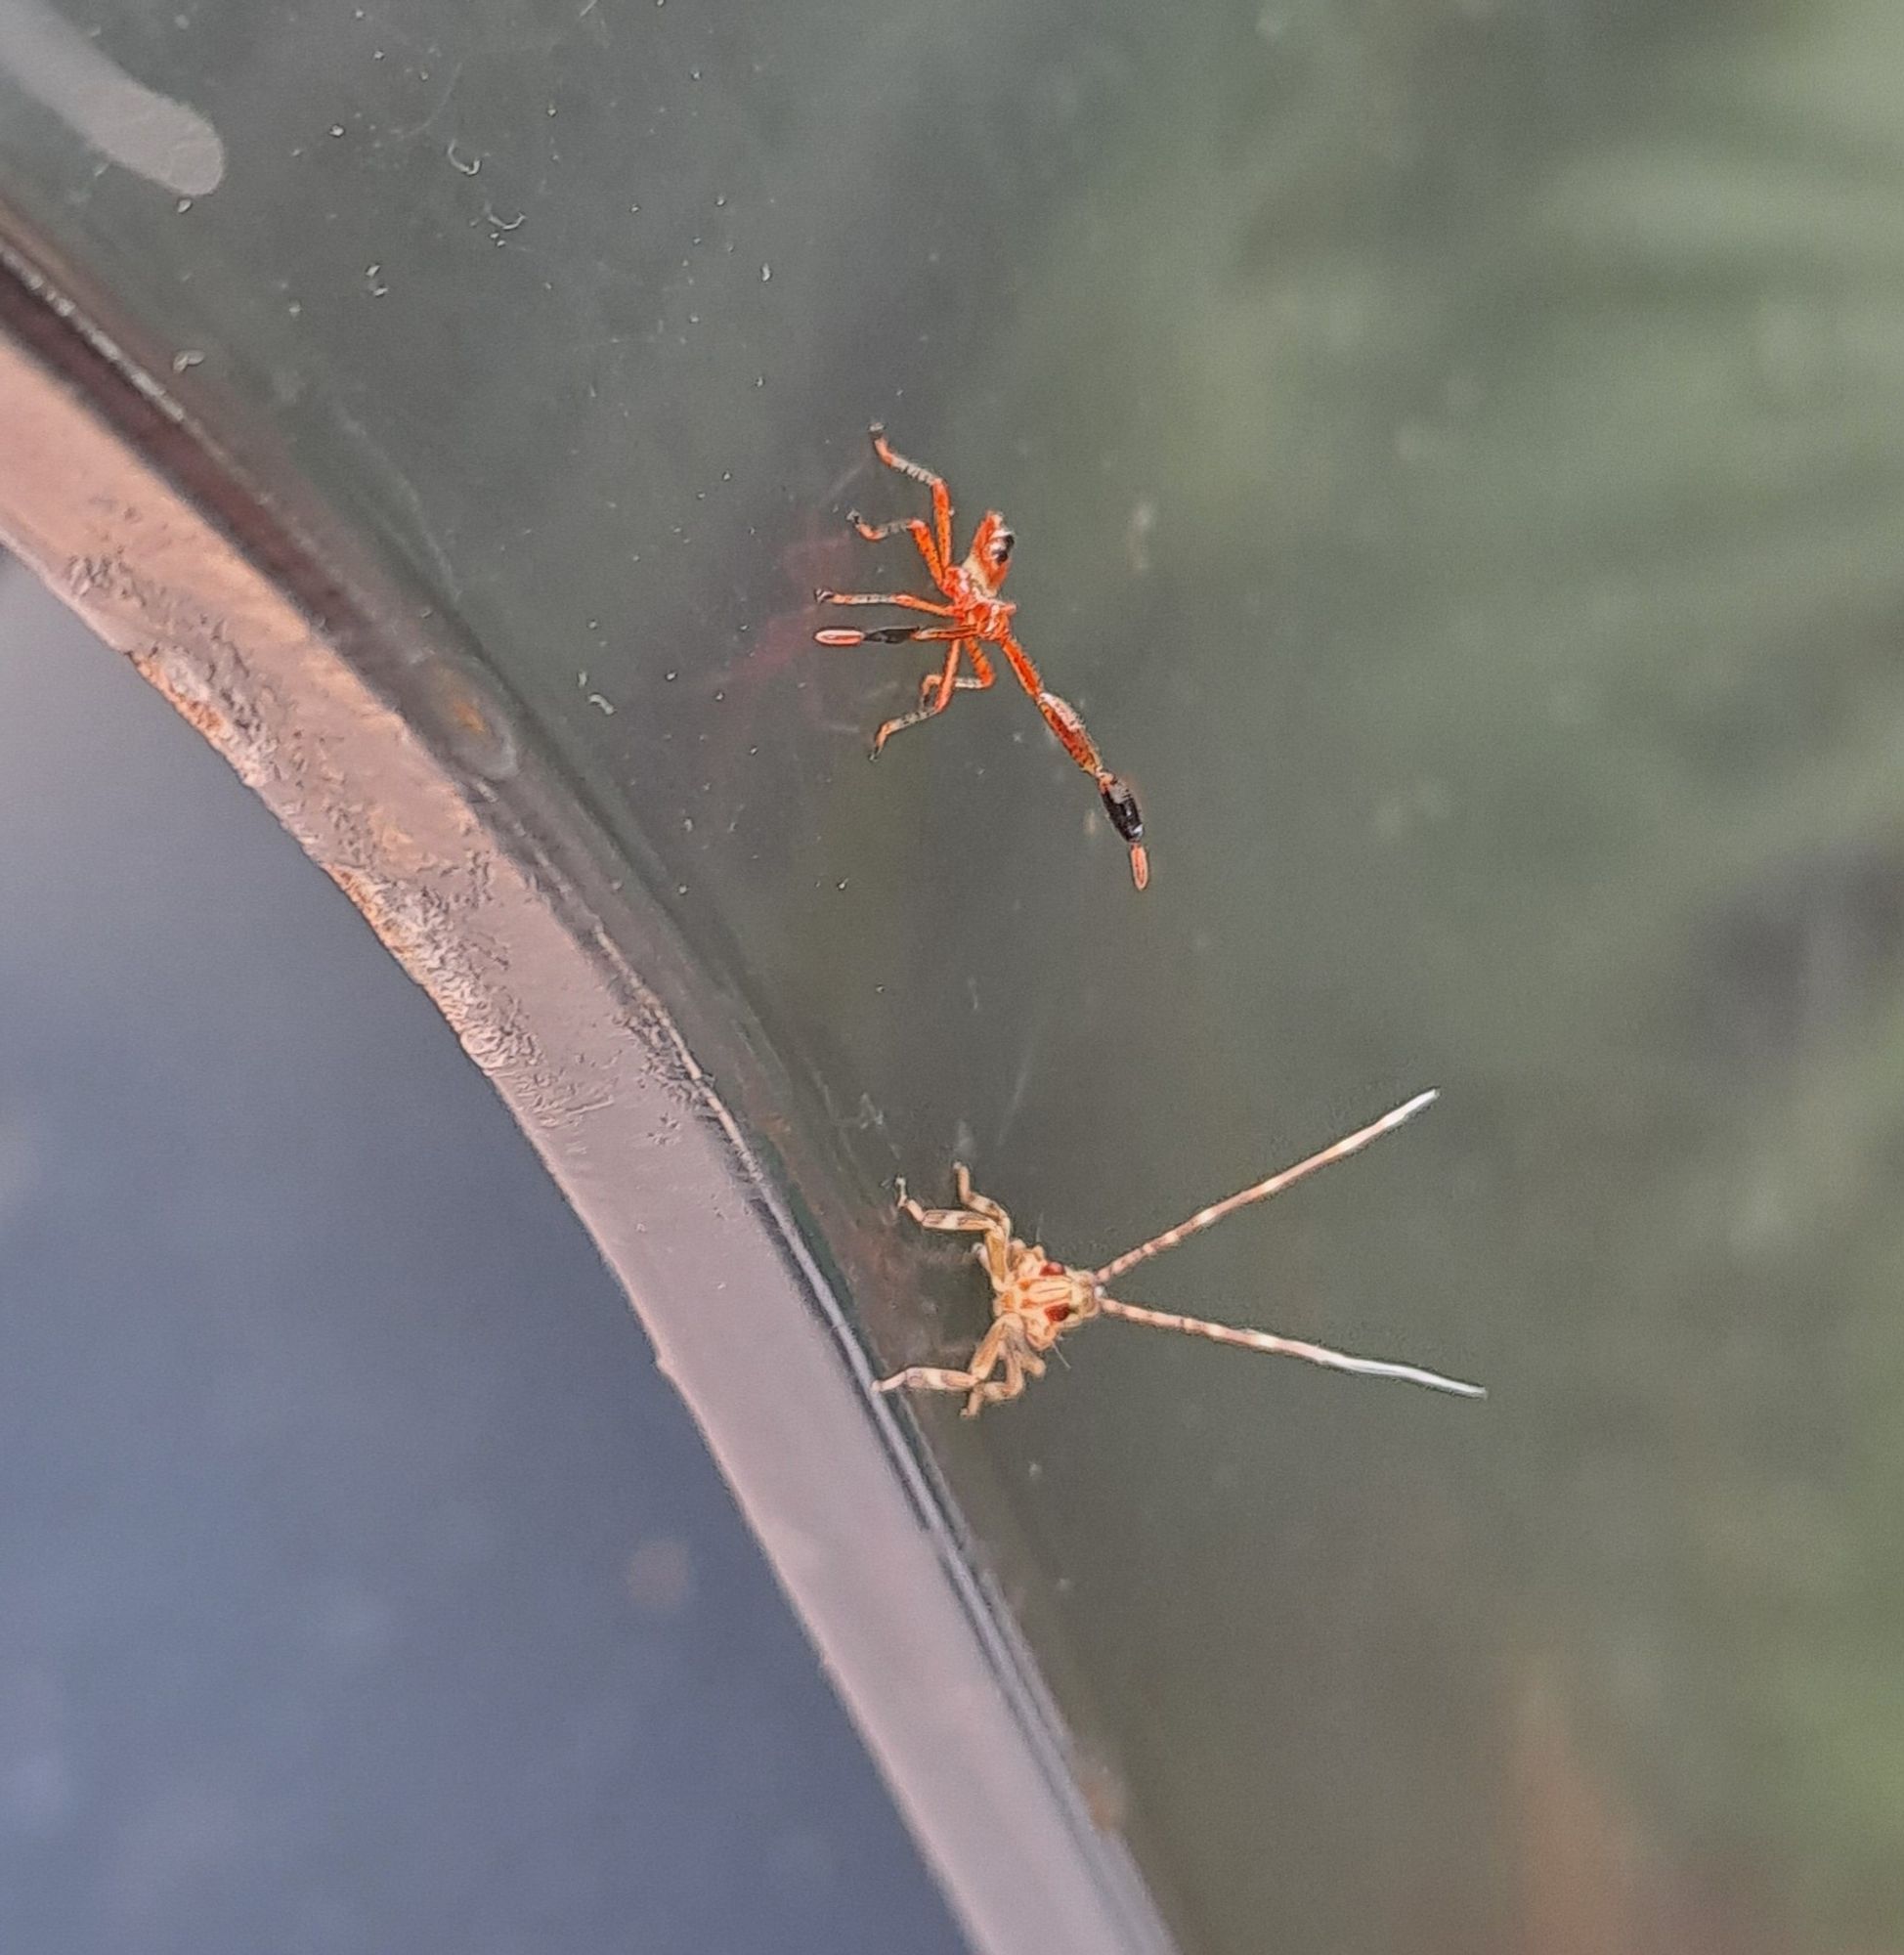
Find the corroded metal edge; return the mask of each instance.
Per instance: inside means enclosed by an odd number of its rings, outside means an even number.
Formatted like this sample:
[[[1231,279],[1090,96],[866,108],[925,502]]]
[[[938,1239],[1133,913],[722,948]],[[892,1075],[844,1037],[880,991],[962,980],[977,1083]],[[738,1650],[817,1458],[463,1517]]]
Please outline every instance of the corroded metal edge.
[[[1057,1721],[1030,1661],[955,1550],[938,1493],[909,1449],[773,1190],[671,1019],[634,968],[687,968],[661,918],[618,907],[584,862],[558,858],[545,811],[582,818],[522,753],[502,710],[453,663],[429,664],[441,713],[398,711],[366,672],[417,671],[414,651],[363,610],[311,599],[328,573],[321,560],[286,576],[296,539],[238,540],[236,475],[211,499],[221,460],[158,385],[41,280],[22,282],[17,252],[0,252],[0,537],[211,741],[346,893],[445,1017],[515,1115],[623,1283],[964,1927],[987,1955],[1162,1955],[1172,1944],[1120,1841],[1096,1830],[1063,1762]]]

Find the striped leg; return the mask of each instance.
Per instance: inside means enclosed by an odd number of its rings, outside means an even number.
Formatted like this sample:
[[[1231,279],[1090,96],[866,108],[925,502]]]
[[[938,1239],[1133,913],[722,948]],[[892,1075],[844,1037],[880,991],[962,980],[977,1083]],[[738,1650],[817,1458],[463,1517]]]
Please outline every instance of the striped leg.
[[[907,524],[935,582],[941,586],[953,560],[952,532],[952,506],[946,482],[933,471],[897,454],[887,441],[883,424],[874,422],[869,432],[876,456],[886,465],[926,486],[930,494],[933,521],[930,539],[924,534],[924,524]],[[868,533],[855,516],[854,521],[863,536]],[[888,526],[882,534],[890,534],[893,526]]]
[[[883,1393],[903,1389],[960,1392],[968,1394],[967,1416],[974,1415],[982,1405],[1017,1395],[1023,1388],[1022,1366],[1008,1319],[995,1322],[974,1352],[968,1368],[958,1369],[920,1366],[910,1367],[878,1382],[877,1389]],[[997,1380],[991,1376],[1003,1363],[1007,1376]]]
[[[994,682],[994,671],[975,640],[961,638],[952,643],[940,671],[925,674],[921,686],[921,704],[916,710],[885,722],[877,731],[871,754],[877,758],[887,741],[895,733],[943,713],[956,690],[988,689]],[[962,653],[969,653],[974,667],[974,675],[960,676],[957,670]]]
[[[822,588],[814,592],[817,601],[851,606],[890,606],[941,619],[953,619],[957,615],[951,608],[906,593],[844,593]],[[920,627],[888,626],[865,630],[831,628],[814,632],[815,642],[830,646],[852,646],[870,642],[895,643],[908,641],[919,634]]]

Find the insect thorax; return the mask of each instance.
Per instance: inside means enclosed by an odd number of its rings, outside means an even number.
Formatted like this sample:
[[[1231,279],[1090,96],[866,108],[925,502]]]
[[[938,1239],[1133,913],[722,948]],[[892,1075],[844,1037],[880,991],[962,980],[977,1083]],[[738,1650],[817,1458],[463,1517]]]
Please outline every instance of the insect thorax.
[[[974,636],[985,642],[995,642],[1009,634],[1011,620],[1017,608],[1015,603],[983,595],[982,588],[967,600],[969,608],[964,622]]]
[[[1012,1280],[1000,1301],[1001,1310],[1008,1310],[1021,1321],[1026,1339],[1034,1349],[1044,1350],[1073,1325],[1097,1314],[1100,1305],[1096,1282],[1087,1273],[1052,1262],[1040,1247],[1024,1247],[1015,1262]]]

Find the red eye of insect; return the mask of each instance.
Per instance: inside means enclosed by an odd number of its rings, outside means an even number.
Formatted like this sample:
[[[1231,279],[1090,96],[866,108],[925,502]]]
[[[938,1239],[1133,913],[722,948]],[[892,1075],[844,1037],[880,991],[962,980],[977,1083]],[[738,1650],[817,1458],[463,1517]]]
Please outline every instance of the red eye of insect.
[[[1044,1313],[1048,1321],[1054,1325],[1063,1323],[1073,1314],[1071,1305],[1067,1303],[1058,1303],[1047,1306]]]
[[[1042,1275],[1049,1277],[1057,1277],[1065,1274],[1065,1266],[1059,1264],[1054,1261],[1048,1261],[1043,1264]]]

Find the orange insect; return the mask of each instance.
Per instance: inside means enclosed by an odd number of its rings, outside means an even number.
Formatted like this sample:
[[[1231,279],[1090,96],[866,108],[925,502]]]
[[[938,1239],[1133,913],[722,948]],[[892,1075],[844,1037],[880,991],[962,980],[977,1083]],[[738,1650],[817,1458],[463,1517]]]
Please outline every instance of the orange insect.
[[[1486,1397],[1485,1388],[1405,1364],[1355,1357],[1318,1345],[1126,1303],[1106,1295],[1104,1285],[1138,1264],[1178,1244],[1242,1206],[1271,1197],[1319,1169],[1359,1151],[1431,1104],[1437,1096],[1429,1090],[1304,1160],[1211,1206],[1092,1272],[1050,1260],[1044,1248],[1016,1238],[1010,1216],[998,1203],[974,1192],[965,1164],[954,1163],[958,1208],[927,1210],[898,1185],[898,1206],[924,1229],[979,1234],[974,1252],[993,1289],[993,1324],[964,1369],[914,1365],[878,1382],[882,1393],[904,1388],[966,1393],[964,1416],[974,1416],[987,1405],[1014,1399],[1047,1368],[1042,1357],[1066,1332],[1099,1313],[1271,1354],[1286,1355],[1360,1375],[1397,1379],[1469,1397]]]
[[[1148,882],[1148,866],[1140,805],[1128,785],[1104,766],[1079,714],[1067,702],[1045,688],[1037,669],[1012,632],[1016,605],[999,597],[1017,540],[999,512],[988,509],[977,524],[969,552],[961,563],[953,560],[952,504],[945,481],[932,471],[894,453],[877,422],[870,433],[878,460],[929,488],[933,523],[913,517],[873,526],[852,510],[847,519],[863,539],[874,543],[902,532],[911,536],[944,603],[906,593],[849,593],[821,588],[814,593],[819,601],[846,605],[888,605],[946,621],[930,627],[889,626],[867,630],[824,630],[815,633],[816,642],[834,647],[866,643],[943,642],[948,648],[941,667],[922,677],[919,708],[881,724],[874,739],[874,758],[895,732],[943,713],[956,691],[991,687],[995,670],[981,647],[995,645],[1072,760],[1095,780],[1110,822],[1128,846],[1134,883],[1141,891]],[[970,662],[971,674],[961,674],[961,658]]]

